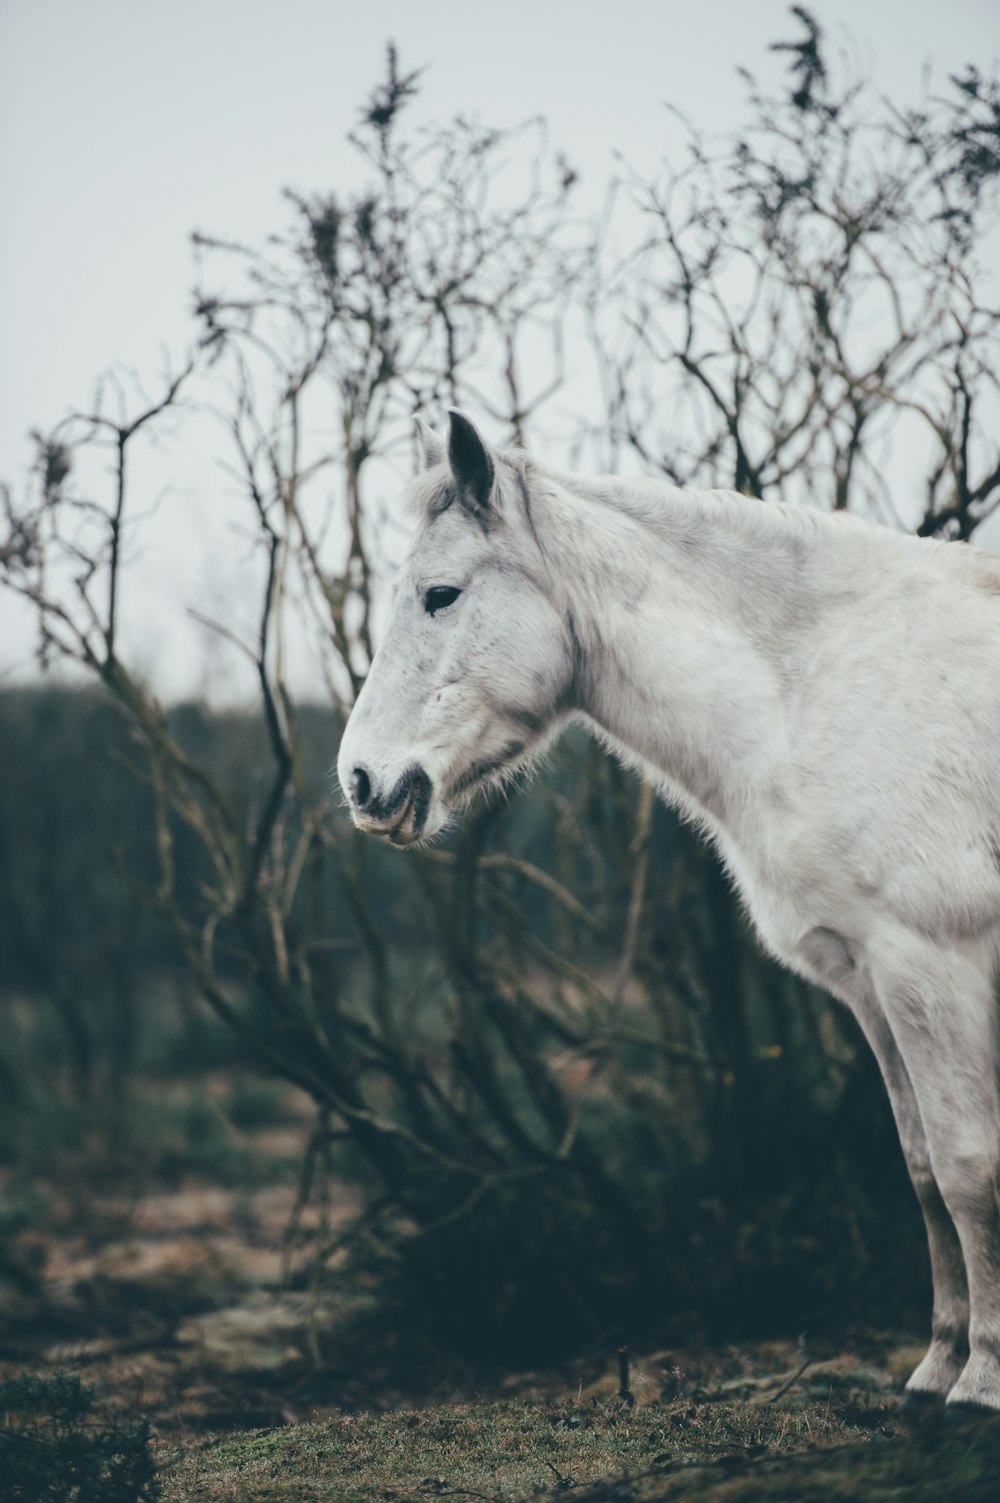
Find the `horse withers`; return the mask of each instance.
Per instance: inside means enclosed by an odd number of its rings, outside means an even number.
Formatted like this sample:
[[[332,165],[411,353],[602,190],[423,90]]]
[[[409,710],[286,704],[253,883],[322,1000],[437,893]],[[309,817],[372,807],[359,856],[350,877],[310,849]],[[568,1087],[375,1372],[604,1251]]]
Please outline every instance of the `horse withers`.
[[[916,539],[853,518],[649,480],[589,479],[557,473],[519,452],[492,450],[465,415],[452,411],[447,445],[420,424],[427,468],[411,490],[419,523],[402,570],[386,632],[343,736],[337,770],[356,825],[402,846],[433,837],[478,790],[503,781],[533,760],[571,720],[583,721],[714,841],[770,953],[850,1006],[877,1057],[926,1224],[933,1279],[932,1341],[907,1386],[910,1394],[1000,1412],[1000,558],[966,545]]]

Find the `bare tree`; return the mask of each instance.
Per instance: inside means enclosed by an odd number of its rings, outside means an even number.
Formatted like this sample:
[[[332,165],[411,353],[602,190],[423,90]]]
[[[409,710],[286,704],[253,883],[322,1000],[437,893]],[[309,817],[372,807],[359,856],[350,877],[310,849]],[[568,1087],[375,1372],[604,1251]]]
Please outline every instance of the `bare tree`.
[[[901,112],[860,82],[834,79],[820,29],[808,11],[794,7],[805,35],[776,47],[791,59],[788,92],[771,98],[746,74],[751,114],[747,129],[735,140],[712,144],[689,126],[689,159],[654,183],[628,183],[629,206],[646,227],[637,250],[612,272],[615,297],[604,297],[599,328],[615,427],[642,458],[682,483],[725,485],[750,493],[870,512],[891,524],[967,538],[1000,506],[1000,453],[995,438],[1000,311],[988,298],[988,277],[980,260],[996,218],[1000,103],[996,87],[973,70],[952,80],[952,94]],[[888,483],[886,455],[896,452],[892,473],[910,482],[898,455],[920,444],[923,493],[907,505]]]

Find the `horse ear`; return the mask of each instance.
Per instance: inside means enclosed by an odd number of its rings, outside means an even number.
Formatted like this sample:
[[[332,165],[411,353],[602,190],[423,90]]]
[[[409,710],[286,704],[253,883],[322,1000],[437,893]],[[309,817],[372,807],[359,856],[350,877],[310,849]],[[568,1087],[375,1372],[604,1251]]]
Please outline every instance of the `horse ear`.
[[[416,416],[414,420],[416,429],[422,448],[426,469],[431,469],[446,462],[448,457],[445,445],[439,436],[434,432],[422,418]]]
[[[495,474],[495,468],[491,451],[470,419],[457,409],[449,409],[450,426],[448,448],[448,457],[455,478],[458,483],[462,504],[479,515],[488,510]]]

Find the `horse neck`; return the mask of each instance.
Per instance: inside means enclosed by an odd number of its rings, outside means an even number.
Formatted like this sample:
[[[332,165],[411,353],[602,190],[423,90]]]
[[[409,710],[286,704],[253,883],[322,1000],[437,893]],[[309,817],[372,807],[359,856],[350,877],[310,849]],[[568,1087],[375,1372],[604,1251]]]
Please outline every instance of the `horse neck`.
[[[641,764],[697,816],[717,827],[732,830],[755,793],[780,779],[796,665],[831,600],[824,601],[808,563],[818,543],[798,521],[768,527],[765,537],[754,524],[753,502],[670,491],[644,514],[641,496],[637,516],[584,492],[562,510],[560,549],[568,613],[580,645],[579,708],[624,758]]]

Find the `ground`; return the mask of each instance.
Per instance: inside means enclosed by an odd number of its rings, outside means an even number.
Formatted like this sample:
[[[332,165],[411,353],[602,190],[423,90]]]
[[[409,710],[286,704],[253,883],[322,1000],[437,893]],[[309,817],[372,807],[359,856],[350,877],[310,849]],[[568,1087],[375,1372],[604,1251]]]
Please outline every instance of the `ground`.
[[[0,1345],[0,1376],[78,1370],[113,1411],[148,1417],[164,1500],[266,1500],[270,1503],[388,1503],[435,1498],[484,1499],[505,1503],[573,1494],[582,1503],[646,1503],[662,1499],[985,1500],[995,1498],[1000,1465],[1000,1419],[956,1428],[934,1414],[909,1424],[897,1408],[901,1382],[921,1354],[915,1335],[857,1329],[821,1346],[782,1339],[721,1347],[635,1350],[627,1356],[627,1395],[621,1393],[620,1357],[613,1346],[597,1347],[558,1370],[498,1374],[394,1351],[391,1338],[364,1345],[364,1296],[319,1296],[306,1271],[309,1239],[350,1220],[359,1199],[347,1184],[333,1184],[325,1231],[316,1212],[307,1212],[298,1241],[285,1236],[297,1195],[297,1169],[308,1128],[306,1104],[285,1093],[265,1111],[233,1101],[231,1082],[209,1082],[201,1158],[195,1164],[170,1156],[174,1117],[148,1124],[144,1170],[82,1179],[36,1166],[30,1178],[8,1172],[3,1187],[8,1249],[0,1268],[8,1327]]]

